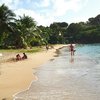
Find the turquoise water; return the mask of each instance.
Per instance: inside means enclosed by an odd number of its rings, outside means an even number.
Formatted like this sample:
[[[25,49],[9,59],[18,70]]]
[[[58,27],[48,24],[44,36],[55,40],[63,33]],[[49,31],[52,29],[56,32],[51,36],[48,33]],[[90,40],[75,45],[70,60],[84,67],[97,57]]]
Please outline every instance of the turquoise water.
[[[86,45],[80,45],[77,49],[77,54],[80,53],[78,54],[82,54],[85,55],[83,54],[90,56],[91,57],[95,56],[96,57],[100,57],[100,44],[94,44],[90,45],[88,44]]]
[[[43,65],[38,69],[36,69],[36,73],[35,74],[37,75],[38,79],[37,81],[33,81],[30,87],[26,90],[19,93],[15,95],[14,99],[17,100],[100,100],[100,44],[95,44],[91,45],[76,45],[75,49],[76,49],[75,55],[74,56],[70,56],[70,52],[68,51],[68,47],[66,47],[60,50],[59,56],[57,57],[53,60]]]

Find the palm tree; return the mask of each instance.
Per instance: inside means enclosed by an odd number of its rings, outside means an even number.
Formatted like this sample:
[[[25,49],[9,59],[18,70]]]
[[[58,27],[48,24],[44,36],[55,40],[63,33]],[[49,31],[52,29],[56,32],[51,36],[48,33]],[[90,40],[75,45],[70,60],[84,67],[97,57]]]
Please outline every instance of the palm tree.
[[[26,47],[30,45],[30,43],[35,36],[36,34],[37,26],[36,28],[36,23],[33,18],[32,18],[28,16],[23,15],[22,18],[20,15],[19,18],[20,19],[16,20],[17,29],[16,27],[17,31],[16,32],[16,34],[17,37],[20,37],[16,39],[16,43],[18,43],[19,40],[17,39],[20,39],[21,43],[17,44],[19,48],[28,48]]]
[[[11,11],[13,10],[8,10],[10,9],[6,6],[4,5],[6,4],[2,4],[0,7],[0,44],[2,44],[3,39],[7,37],[8,36],[7,32],[8,33],[13,31],[12,28],[14,20],[15,14]]]
[[[7,31],[11,31],[11,28],[10,28],[13,22],[15,15],[11,10],[8,10],[10,9],[6,6],[4,5],[6,4],[2,4],[0,7],[0,33],[2,31],[3,32]]]

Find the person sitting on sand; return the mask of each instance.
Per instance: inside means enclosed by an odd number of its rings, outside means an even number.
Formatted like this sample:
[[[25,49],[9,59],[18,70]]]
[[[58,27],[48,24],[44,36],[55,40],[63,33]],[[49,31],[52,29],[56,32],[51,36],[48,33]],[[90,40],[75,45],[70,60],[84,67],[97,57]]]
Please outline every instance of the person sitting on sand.
[[[23,55],[22,59],[27,59],[27,56],[24,52]]]
[[[21,56],[18,54],[17,53],[16,58],[17,62],[19,60],[21,60]]]

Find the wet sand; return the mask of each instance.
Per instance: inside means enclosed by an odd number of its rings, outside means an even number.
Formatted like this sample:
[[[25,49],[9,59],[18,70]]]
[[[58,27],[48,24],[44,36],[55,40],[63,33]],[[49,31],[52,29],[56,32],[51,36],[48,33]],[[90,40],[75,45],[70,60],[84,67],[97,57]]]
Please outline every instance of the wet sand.
[[[57,45],[53,47],[55,48],[53,49],[51,49],[47,51],[44,51],[33,54],[28,55],[28,59],[23,61],[13,62],[10,63],[10,62],[5,63],[1,64],[0,65],[0,100],[11,100],[13,99],[13,95],[18,92],[24,90],[28,88],[32,81],[32,80],[36,80],[37,79],[35,75],[33,74],[34,70],[34,68],[41,67],[39,66],[45,63],[51,59],[54,59],[55,54],[56,55],[55,51],[56,53],[56,49],[58,49],[64,46],[67,46],[65,45]]]

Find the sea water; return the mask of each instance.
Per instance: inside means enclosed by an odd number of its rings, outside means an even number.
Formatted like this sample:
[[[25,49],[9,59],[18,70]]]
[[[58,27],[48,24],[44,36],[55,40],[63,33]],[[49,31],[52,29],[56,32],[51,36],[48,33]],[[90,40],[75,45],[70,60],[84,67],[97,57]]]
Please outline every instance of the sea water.
[[[75,55],[73,56],[71,56],[69,51],[67,47],[62,48],[59,53],[59,56],[57,57],[53,60],[41,66],[40,68],[36,69],[37,70],[36,73],[35,73],[38,78],[38,80],[37,81],[33,81],[30,87],[26,90],[18,93],[14,96],[14,100],[100,100],[100,44],[94,44],[90,45],[89,44],[85,45],[76,45],[75,50]]]

